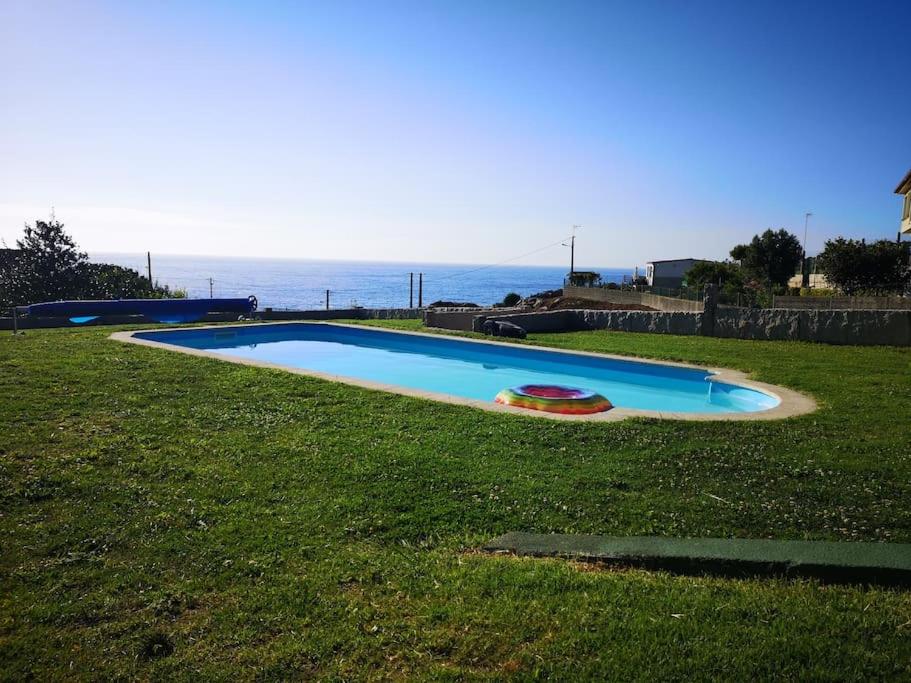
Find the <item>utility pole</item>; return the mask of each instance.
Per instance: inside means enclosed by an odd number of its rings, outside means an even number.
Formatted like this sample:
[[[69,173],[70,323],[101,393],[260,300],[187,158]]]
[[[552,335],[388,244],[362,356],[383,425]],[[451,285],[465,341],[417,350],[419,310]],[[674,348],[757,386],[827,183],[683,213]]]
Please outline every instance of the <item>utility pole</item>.
[[[214,293],[213,295],[214,289],[214,279],[211,277],[209,277],[208,280],[210,288],[210,299],[214,297]]]
[[[570,285],[572,282],[572,278],[574,271],[574,253],[575,233],[577,229],[583,226],[575,224],[572,227],[571,239],[569,244],[563,243],[563,246],[569,246],[571,251],[571,258],[569,275]]]
[[[803,258],[801,272],[802,277],[801,282],[802,286],[807,287],[809,286],[809,273],[807,267],[807,253],[806,249],[808,230],[808,224],[809,218],[813,215],[810,211],[805,214],[805,226],[803,244]]]
[[[330,305],[329,302],[330,295],[330,291],[328,288],[326,291],[325,304],[326,310],[329,310]]]
[[[413,276],[413,272],[410,273],[409,292],[409,309],[413,308],[414,280]]]
[[[149,289],[151,290],[153,287],[152,273],[151,266],[151,260],[150,251],[147,251],[147,267],[148,271]]]

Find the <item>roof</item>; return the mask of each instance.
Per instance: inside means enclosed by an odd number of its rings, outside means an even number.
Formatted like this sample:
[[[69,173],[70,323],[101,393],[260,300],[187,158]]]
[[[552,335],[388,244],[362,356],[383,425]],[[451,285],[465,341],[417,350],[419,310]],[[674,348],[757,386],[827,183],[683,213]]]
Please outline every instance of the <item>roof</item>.
[[[709,262],[709,259],[687,258],[676,258],[678,259],[673,259],[655,260],[647,261],[646,264],[654,264],[663,263],[680,262],[688,261],[701,262]]]
[[[898,185],[895,190],[895,194],[907,194],[911,189],[911,170],[909,170],[902,180]]]

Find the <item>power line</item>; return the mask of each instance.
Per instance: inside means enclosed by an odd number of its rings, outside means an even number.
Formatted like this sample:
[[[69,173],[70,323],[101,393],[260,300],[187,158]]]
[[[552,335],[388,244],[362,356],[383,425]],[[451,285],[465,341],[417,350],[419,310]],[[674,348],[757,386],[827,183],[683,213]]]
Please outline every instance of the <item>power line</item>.
[[[563,244],[567,236],[556,242],[512,258],[508,259],[492,264],[481,266],[480,267],[434,278],[435,281],[438,281],[466,275],[515,261]]]

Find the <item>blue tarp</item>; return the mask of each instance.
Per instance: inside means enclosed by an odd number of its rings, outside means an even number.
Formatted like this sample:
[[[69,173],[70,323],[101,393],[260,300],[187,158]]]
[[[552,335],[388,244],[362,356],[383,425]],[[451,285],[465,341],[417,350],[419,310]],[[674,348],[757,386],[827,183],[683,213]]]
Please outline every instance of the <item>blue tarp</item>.
[[[40,317],[67,317],[76,322],[87,322],[97,317],[106,315],[119,316],[141,315],[153,320],[166,323],[189,322],[200,320],[210,313],[226,313],[249,316],[256,310],[257,302],[255,297],[251,296],[247,298],[202,299],[143,299],[47,302],[20,307],[19,311],[29,316]]]

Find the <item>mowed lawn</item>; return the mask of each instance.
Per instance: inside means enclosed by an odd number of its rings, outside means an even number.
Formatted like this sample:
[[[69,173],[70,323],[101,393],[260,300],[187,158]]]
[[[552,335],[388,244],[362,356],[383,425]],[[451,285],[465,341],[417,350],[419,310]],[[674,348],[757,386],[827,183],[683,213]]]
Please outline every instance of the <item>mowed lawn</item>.
[[[845,347],[598,332],[532,336],[532,343],[732,367],[813,395],[821,407],[815,414],[779,422],[695,423],[646,420],[586,425],[502,415],[110,341],[111,327],[0,334],[0,676],[7,680],[139,677],[192,679],[385,678],[491,679],[549,676],[562,679],[769,678],[911,678],[911,591],[784,580],[703,578],[480,554],[475,548],[505,531],[911,542],[911,353],[905,349]]]

